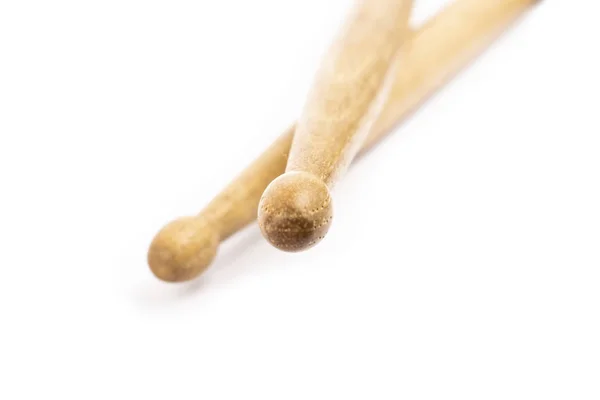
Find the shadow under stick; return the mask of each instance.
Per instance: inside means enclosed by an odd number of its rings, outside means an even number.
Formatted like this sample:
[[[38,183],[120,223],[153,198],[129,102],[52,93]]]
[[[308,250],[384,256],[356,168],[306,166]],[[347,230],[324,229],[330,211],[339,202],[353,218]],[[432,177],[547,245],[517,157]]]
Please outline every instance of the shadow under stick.
[[[404,61],[395,74],[395,80],[386,104],[363,146],[362,151],[375,144],[392,128],[467,65],[516,19],[532,6],[537,0],[456,0],[418,29],[405,44],[407,48]],[[294,132],[292,127],[282,135],[239,175],[196,216],[182,218],[169,223],[155,236],[148,253],[148,262],[151,270],[161,280],[172,282],[186,281],[195,278],[209,266],[217,251],[219,243],[255,220],[261,194],[272,180],[284,173]]]

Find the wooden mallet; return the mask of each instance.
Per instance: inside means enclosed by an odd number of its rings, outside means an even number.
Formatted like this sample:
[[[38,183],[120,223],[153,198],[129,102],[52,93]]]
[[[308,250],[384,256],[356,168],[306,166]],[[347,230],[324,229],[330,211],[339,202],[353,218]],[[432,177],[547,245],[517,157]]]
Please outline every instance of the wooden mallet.
[[[261,199],[258,210],[258,222],[264,237],[274,246],[284,251],[299,251],[313,246],[326,235],[332,219],[332,202],[330,191],[343,174],[362,146],[388,97],[394,76],[394,65],[403,68],[407,46],[403,46],[409,35],[409,19],[414,2],[401,0],[364,0],[358,2],[339,35],[329,49],[317,73],[301,116],[298,121],[285,173],[269,184]]]
[[[403,118],[407,116],[432,94],[468,64],[514,21],[532,6],[538,0],[456,0],[415,32],[406,44],[407,48],[402,64],[398,66],[390,95],[384,108],[363,146],[363,152],[375,144]],[[170,282],[179,282],[193,279],[207,269],[216,254],[219,243],[238,231],[256,219],[258,205],[261,195],[269,183],[285,171],[290,147],[293,139],[294,131],[293,127],[281,136],[239,175],[196,216],[182,218],[169,223],[155,236],[148,253],[148,262],[151,270],[159,279]]]

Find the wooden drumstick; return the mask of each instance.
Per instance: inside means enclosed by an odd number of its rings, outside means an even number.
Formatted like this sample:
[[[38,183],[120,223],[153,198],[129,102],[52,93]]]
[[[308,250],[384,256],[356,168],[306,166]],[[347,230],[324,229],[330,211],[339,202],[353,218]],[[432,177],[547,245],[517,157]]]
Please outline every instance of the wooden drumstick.
[[[361,150],[366,150],[380,139],[404,117],[409,114],[446,82],[467,65],[518,17],[526,11],[537,0],[456,0],[415,32],[408,43],[404,61],[396,73],[396,79],[385,108],[370,133]],[[165,226],[157,235],[151,245],[148,256],[149,267],[157,277],[165,281],[180,282],[195,278],[209,266],[216,254],[219,243],[238,231],[256,219],[257,206],[261,195],[269,183],[284,172],[294,132],[293,127],[282,135],[258,158],[239,175],[197,216],[176,220]]]
[[[341,32],[328,51],[315,78],[302,113],[298,121],[287,164],[285,173],[269,184],[262,197],[258,209],[258,222],[264,237],[274,246],[285,251],[300,251],[313,246],[324,237],[329,228],[332,218],[332,203],[330,191],[343,174],[362,146],[372,126],[382,109],[391,87],[395,64],[404,64],[403,55],[407,47],[402,47],[409,34],[408,24],[413,1],[400,0],[369,0],[359,2]]]

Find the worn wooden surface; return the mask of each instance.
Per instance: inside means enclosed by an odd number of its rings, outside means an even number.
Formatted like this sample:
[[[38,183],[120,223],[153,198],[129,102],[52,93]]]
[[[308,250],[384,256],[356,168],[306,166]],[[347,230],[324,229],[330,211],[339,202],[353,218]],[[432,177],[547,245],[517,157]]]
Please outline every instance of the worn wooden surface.
[[[368,136],[361,151],[366,151],[386,134],[392,128],[471,61],[483,50],[512,22],[534,4],[537,0],[456,0],[416,31],[406,45],[405,60],[395,73],[395,81],[385,107]],[[149,250],[148,261],[152,272],[162,280],[173,282],[190,280],[202,273],[210,264],[216,254],[219,243],[256,219],[259,200],[267,185],[285,171],[294,132],[293,126],[281,136],[237,177],[196,216],[183,218],[172,222],[163,228],[154,239]]]

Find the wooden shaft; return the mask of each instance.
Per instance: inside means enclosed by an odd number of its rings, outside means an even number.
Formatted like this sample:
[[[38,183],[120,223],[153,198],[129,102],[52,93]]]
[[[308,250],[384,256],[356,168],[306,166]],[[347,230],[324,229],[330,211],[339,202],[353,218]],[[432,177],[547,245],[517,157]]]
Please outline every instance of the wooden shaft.
[[[395,80],[387,103],[363,145],[363,151],[374,145],[381,137],[398,123],[399,116],[405,116],[417,107],[480,54],[516,20],[540,0],[456,0],[425,23],[414,35],[412,39],[407,45],[407,50],[404,54],[404,61],[395,74]]]
[[[413,1],[401,0],[364,0],[359,3],[325,57],[317,74],[297,126],[291,148],[286,171],[298,171],[311,173],[330,187],[344,171],[361,147],[386,100],[394,77],[392,66],[399,63],[404,65],[399,53],[409,34],[409,22]]]
[[[386,105],[365,142],[361,151],[366,151],[453,76],[467,65],[497,37],[512,22],[532,5],[536,0],[457,0],[424,24],[412,37],[406,45],[405,62],[397,69],[395,81]],[[217,251],[218,244],[256,219],[260,196],[269,183],[285,171],[294,132],[293,126],[283,134],[222,191],[199,215],[176,220],[167,225],[157,234],[150,247],[148,261],[151,269],[156,276],[164,281],[175,282],[190,280],[202,273],[211,263]]]

